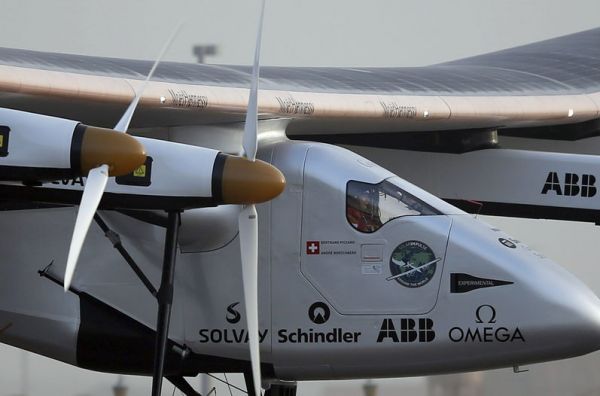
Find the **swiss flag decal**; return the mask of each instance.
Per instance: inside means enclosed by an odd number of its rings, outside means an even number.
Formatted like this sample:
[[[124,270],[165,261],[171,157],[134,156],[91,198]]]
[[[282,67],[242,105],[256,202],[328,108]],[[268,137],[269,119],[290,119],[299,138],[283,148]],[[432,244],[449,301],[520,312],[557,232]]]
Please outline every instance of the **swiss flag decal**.
[[[320,242],[318,241],[307,241],[306,244],[306,254],[309,255],[316,255],[320,254]]]

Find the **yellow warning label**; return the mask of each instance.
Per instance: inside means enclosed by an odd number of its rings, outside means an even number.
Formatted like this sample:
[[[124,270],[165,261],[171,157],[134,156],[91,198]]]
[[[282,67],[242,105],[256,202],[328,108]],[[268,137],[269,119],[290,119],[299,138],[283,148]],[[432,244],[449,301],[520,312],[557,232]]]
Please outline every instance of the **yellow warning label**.
[[[0,148],[2,148],[4,144],[4,136],[0,134]]]
[[[145,177],[146,175],[146,165],[144,164],[139,167],[133,172],[133,176],[138,177]],[[0,147],[1,145],[1,140],[0,142]]]

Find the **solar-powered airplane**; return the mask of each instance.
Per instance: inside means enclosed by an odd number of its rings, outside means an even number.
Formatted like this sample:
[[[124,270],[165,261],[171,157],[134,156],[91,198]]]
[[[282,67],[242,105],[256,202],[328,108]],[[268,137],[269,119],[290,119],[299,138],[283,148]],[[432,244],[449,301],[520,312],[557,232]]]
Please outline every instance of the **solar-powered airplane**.
[[[0,296],[0,341],[77,366],[98,371],[153,376],[153,395],[159,395],[164,376],[187,395],[198,395],[184,378],[204,372],[244,372],[249,394],[294,395],[298,380],[409,376],[508,367],[581,355],[600,349],[600,301],[584,284],[538,252],[416,186],[424,186],[452,203],[476,201],[483,213],[593,221],[598,218],[596,179],[600,103],[600,29],[472,58],[428,67],[371,69],[263,67],[259,78],[260,28],[253,68],[137,61],[0,49]],[[323,142],[349,145],[365,156]],[[394,174],[364,156],[385,164]]]

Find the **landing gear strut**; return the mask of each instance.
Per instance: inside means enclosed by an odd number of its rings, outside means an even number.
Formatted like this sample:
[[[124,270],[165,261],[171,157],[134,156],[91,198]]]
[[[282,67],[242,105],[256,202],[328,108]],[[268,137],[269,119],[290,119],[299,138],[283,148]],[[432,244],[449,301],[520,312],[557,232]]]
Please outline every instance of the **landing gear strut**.
[[[157,296],[158,300],[158,313],[156,330],[157,332],[156,338],[152,390],[152,396],[160,396],[164,371],[165,358],[173,297],[174,279],[177,245],[180,222],[180,212],[169,212],[164,251],[164,256],[161,283]]]

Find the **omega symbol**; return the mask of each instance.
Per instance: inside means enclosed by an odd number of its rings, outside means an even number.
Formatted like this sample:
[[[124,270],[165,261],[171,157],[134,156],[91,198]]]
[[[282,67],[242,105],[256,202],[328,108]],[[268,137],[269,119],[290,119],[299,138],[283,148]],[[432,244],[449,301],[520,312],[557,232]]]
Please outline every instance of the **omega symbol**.
[[[476,323],[496,323],[496,311],[494,307],[488,304],[484,304],[484,305],[479,306],[476,311]],[[487,318],[489,319],[486,321],[482,319],[486,319]]]

